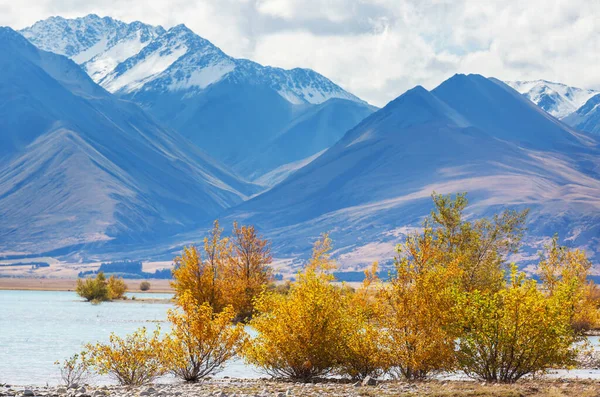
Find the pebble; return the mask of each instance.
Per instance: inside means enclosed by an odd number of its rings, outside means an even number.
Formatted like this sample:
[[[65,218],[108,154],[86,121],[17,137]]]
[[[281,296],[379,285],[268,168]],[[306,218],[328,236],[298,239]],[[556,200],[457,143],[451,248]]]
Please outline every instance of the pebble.
[[[364,387],[363,382],[347,383],[332,381],[317,383],[297,383],[260,379],[212,379],[193,384],[185,383],[159,384],[131,388],[111,385],[78,387],[77,389],[70,389],[63,386],[49,387],[7,387],[0,384],[0,397],[138,397],[142,396],[161,397],[287,397],[295,396],[312,397],[328,396],[333,397],[354,397],[367,396],[388,397],[402,395],[422,396],[443,395],[460,395],[468,390],[473,390],[473,395],[477,395],[477,389],[487,395],[490,391],[490,383],[451,381],[433,381],[412,383],[397,381],[378,381],[368,378],[364,383],[371,385],[376,381],[376,386]],[[501,395],[544,396],[547,390],[556,390],[556,386],[563,387],[563,396],[600,395],[600,381],[584,381],[562,382],[550,381],[533,381],[515,385],[494,385],[494,389],[503,390]]]

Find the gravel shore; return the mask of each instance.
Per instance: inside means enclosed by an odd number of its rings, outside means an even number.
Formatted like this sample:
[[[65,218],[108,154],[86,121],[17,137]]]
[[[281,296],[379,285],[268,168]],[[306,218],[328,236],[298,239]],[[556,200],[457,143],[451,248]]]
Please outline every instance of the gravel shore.
[[[525,381],[512,385],[508,385],[463,381],[436,381],[412,383],[393,381],[387,381],[368,386],[359,384],[326,382],[322,383],[291,383],[266,380],[230,379],[214,379],[195,384],[159,384],[137,388],[129,388],[118,386],[86,386],[68,389],[64,387],[12,387],[8,385],[0,385],[0,397],[16,396],[99,397],[129,397],[148,396],[161,397],[192,396],[245,397],[332,396],[382,397],[391,396],[436,396],[440,397],[463,396],[494,396],[505,397],[528,396],[570,396],[585,397],[600,396],[600,382],[581,380],[549,380]]]

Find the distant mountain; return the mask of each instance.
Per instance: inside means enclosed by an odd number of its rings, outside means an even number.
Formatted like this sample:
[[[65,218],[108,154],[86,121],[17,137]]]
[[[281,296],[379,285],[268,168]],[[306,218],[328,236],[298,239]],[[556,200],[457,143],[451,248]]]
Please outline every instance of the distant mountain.
[[[564,122],[577,129],[591,133],[596,135],[600,135],[600,92],[588,100],[584,105],[568,116],[563,119]]]
[[[600,150],[597,141],[562,124],[500,81],[476,75],[456,75],[430,92],[419,86],[410,90],[364,120],[328,150],[267,192],[229,210],[229,219],[242,219],[260,226],[274,241],[275,248],[290,255],[308,252],[311,241],[324,231],[330,231],[338,249],[336,253],[348,270],[357,269],[372,260],[389,259],[401,235],[418,226],[431,209],[431,192],[450,193],[468,191],[470,200],[469,215],[486,215],[504,208],[531,208],[526,246],[534,258],[543,238],[558,234],[570,245],[585,247],[598,260],[600,237]]]
[[[333,145],[349,130],[377,109],[360,103],[341,99],[331,99],[321,104],[305,107],[294,116],[284,130],[262,146],[245,157],[233,167],[242,174],[247,175],[253,180],[259,177],[263,180],[268,179],[267,175],[282,167],[289,169],[296,163],[312,157]]]
[[[594,90],[571,87],[564,84],[551,82],[544,80],[537,80],[533,81],[510,81],[505,83],[524,95],[547,112],[557,118],[561,119],[574,112],[587,102],[589,99],[600,92]]]
[[[69,57],[77,63],[81,64],[94,81],[100,81],[121,62],[136,54],[140,51],[155,38],[165,33],[164,28],[151,26],[140,22],[126,23],[107,17],[101,18],[96,15],[89,15],[83,18],[69,19],[58,17],[51,17],[19,32],[40,49]]]
[[[212,219],[224,209],[240,202],[258,191],[257,187],[242,180],[227,168],[205,154],[176,132],[160,126],[135,104],[118,99],[97,85],[72,61],[62,56],[39,50],[10,28],[0,28],[0,175],[0,252],[38,253],[60,249],[75,251],[86,245],[112,242],[124,244],[155,241],[183,230],[188,230]]]
[[[73,20],[52,18],[39,22],[21,32],[33,43],[43,49],[67,55],[82,65],[89,75],[103,87],[121,97],[138,103],[165,124],[174,128],[216,158],[226,163],[247,177],[258,177],[276,168],[312,155],[325,149],[340,138],[347,131],[375,109],[321,75],[309,69],[284,69],[264,66],[248,60],[230,57],[207,40],[199,36],[182,24],[168,30],[139,23],[129,24],[91,15]],[[278,141],[284,135],[294,136],[296,151],[282,150]],[[256,159],[257,151],[270,160]]]

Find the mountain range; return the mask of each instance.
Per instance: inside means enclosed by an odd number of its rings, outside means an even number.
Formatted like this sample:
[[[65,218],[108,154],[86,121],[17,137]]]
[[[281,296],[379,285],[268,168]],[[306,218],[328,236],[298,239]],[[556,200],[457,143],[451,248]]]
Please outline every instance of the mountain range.
[[[477,75],[455,75],[430,92],[419,86],[402,95],[349,131],[341,140],[312,162],[269,191],[230,210],[230,219],[242,218],[269,231],[275,242],[284,241],[280,248],[291,254],[308,250],[307,237],[329,229],[341,248],[337,253],[349,271],[365,263],[365,258],[378,259],[391,257],[399,236],[420,225],[423,216],[431,210],[431,192],[448,193],[467,191],[472,204],[468,215],[488,215],[503,208],[531,209],[525,251],[535,258],[544,238],[557,233],[570,244],[585,247],[595,256],[600,239],[600,152],[597,140],[561,123],[502,82]]]
[[[531,209],[523,259],[532,259],[548,238],[557,232],[565,244],[585,248],[596,263],[600,258],[600,193],[599,92],[544,81],[507,83],[478,75],[455,75],[430,91],[417,85],[379,110],[310,69],[285,70],[231,57],[181,24],[168,29],[139,22],[126,23],[93,15],[77,19],[49,18],[17,33],[6,27],[0,33],[0,106],[0,253],[95,255],[169,257],[185,243],[200,241],[213,218],[255,224],[272,242],[278,258],[305,257],[318,234],[329,230],[337,247],[335,254],[347,270],[359,270],[369,261],[390,258],[403,235],[417,227],[432,208],[430,193],[469,192],[469,217],[491,214],[506,208]]]
[[[579,130],[588,132],[593,134],[600,135],[600,95],[600,91],[589,89],[585,89],[568,86],[564,84],[551,82],[544,80],[538,80],[534,81],[512,81],[506,83],[550,114],[567,124]]]
[[[510,81],[506,83],[553,116],[559,119],[562,119],[576,111],[580,108],[592,97],[600,93],[599,91],[568,86],[564,84],[552,82],[545,80],[536,80],[534,81]]]
[[[223,209],[239,203],[259,191],[258,187],[240,178],[233,172],[200,150],[179,134],[158,124],[135,104],[115,97],[93,82],[78,65],[65,57],[37,49],[22,36],[9,28],[0,28],[0,129],[0,237],[3,251],[29,252],[33,249],[40,252],[112,240],[131,242],[152,240],[197,226],[219,214]]]
[[[194,33],[184,25],[177,25],[167,30],[137,22],[128,24],[111,18],[90,15],[78,19],[48,18],[20,32],[39,48],[67,56],[79,64],[98,84],[119,97],[136,102],[165,125],[175,129],[195,144],[245,177],[255,179],[279,167],[305,159],[327,148],[335,142],[350,128],[376,109],[314,71],[300,68],[289,70],[264,66],[245,59],[236,59],[226,54],[210,42]],[[291,150],[283,141],[295,143]]]

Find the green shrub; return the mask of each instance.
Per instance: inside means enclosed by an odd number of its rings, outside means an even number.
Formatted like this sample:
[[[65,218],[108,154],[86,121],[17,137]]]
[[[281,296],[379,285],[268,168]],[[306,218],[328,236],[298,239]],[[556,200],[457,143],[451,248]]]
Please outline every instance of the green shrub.
[[[112,276],[107,280],[103,272],[99,272],[95,278],[77,279],[76,293],[87,301],[94,303],[98,303],[114,299],[122,299],[127,289],[125,282],[120,278]]]
[[[548,297],[538,289],[534,280],[526,280],[523,274],[518,274],[513,270],[511,283],[500,291],[483,293],[478,291],[465,295],[462,302],[463,309],[460,318],[463,322],[464,330],[459,340],[457,355],[458,365],[468,376],[486,381],[512,383],[527,375],[542,372],[548,368],[569,366],[575,357],[573,345],[578,339],[570,325],[570,320],[572,313],[569,302],[559,297]]]
[[[109,300],[109,291],[104,273],[100,271],[95,278],[78,279],[76,289],[77,294],[88,301],[105,301]]]

